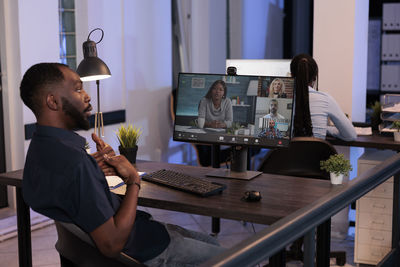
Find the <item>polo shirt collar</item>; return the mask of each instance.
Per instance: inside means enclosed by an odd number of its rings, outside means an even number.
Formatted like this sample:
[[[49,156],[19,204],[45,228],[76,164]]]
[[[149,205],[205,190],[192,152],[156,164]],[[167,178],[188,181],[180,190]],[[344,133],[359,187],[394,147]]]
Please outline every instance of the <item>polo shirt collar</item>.
[[[308,87],[309,91],[311,91],[315,92],[316,91],[313,87],[309,86]]]
[[[86,143],[86,139],[72,131],[66,130],[65,129],[48,126],[44,126],[42,125],[36,124],[36,130],[35,135],[39,135],[57,138],[72,144],[75,145],[80,148],[84,148]]]

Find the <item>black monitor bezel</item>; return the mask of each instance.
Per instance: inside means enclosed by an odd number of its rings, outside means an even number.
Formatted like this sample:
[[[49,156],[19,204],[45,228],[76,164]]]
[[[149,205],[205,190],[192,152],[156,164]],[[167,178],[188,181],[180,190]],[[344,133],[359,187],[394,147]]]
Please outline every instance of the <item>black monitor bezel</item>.
[[[233,75],[213,73],[200,73],[180,72],[178,75],[178,85],[176,91],[175,103],[174,116],[175,116],[173,132],[173,140],[179,142],[196,143],[200,144],[217,145],[240,146],[252,147],[261,148],[270,148],[287,147],[293,137],[294,123],[296,96],[296,85],[295,78],[286,76],[264,75]],[[178,105],[178,99],[180,87],[180,82],[181,76],[186,74],[191,75],[217,75],[229,77],[232,76],[258,77],[287,78],[293,79],[293,100],[291,116],[290,131],[290,137],[286,139],[285,138],[275,139],[268,139],[270,144],[260,143],[257,144],[253,143],[240,143],[224,140],[223,141],[219,140],[212,141],[193,139],[188,138],[184,139],[180,138],[177,138],[176,134],[180,132],[175,130],[176,125],[177,127],[176,121]],[[258,139],[265,138],[267,137],[261,137]],[[223,135],[227,135],[225,132]],[[275,142],[271,144],[274,140]]]

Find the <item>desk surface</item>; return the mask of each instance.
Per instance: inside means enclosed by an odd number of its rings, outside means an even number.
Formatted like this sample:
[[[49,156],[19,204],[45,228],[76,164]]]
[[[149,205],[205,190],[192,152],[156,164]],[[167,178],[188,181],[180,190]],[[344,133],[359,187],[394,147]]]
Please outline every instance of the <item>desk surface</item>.
[[[16,170],[18,171],[13,171],[5,173],[1,173],[0,176],[0,185],[7,185],[19,187],[22,187],[22,182],[23,170]]]
[[[275,175],[267,174],[263,174],[249,181],[221,178],[213,178],[204,176],[210,171],[210,168],[188,166],[164,163],[144,162],[140,162],[136,164],[139,171],[149,172],[161,169],[170,169],[198,177],[217,182],[226,184],[227,188],[220,194],[204,198],[147,182],[142,181],[142,189],[139,196],[139,205],[144,206],[178,211],[222,218],[241,220],[263,224],[271,224],[299,209],[315,201],[337,187],[331,185],[330,181]],[[261,201],[252,203],[241,201],[241,198],[246,190],[253,190],[260,191],[262,196]]]
[[[139,197],[139,205],[143,206],[184,212],[209,216],[248,221],[263,224],[271,224],[299,209],[315,201],[337,187],[332,186],[329,181],[268,174],[263,174],[249,181],[230,179],[205,177],[211,168],[197,167],[165,163],[145,162],[139,162],[135,165],[139,171],[149,172],[161,169],[169,169],[189,174],[198,177],[202,177],[208,180],[226,184],[227,188],[220,194],[204,198],[158,185],[143,181]],[[20,187],[22,183],[22,170],[0,174],[0,184],[6,184]],[[252,203],[241,201],[241,198],[246,190],[253,190],[260,191],[262,196],[261,201]]]
[[[400,142],[395,142],[393,136],[390,136],[382,135],[374,131],[373,135],[368,136],[364,135],[365,136],[359,135],[355,141],[345,141],[335,138],[327,136],[326,139],[329,142],[334,145],[345,146],[362,147],[366,148],[387,149],[393,150],[400,151]]]

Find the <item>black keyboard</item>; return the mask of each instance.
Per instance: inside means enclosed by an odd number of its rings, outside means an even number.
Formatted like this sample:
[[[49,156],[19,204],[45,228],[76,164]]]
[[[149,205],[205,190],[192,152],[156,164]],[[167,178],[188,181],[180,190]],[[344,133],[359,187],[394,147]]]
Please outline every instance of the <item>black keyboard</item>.
[[[167,186],[175,189],[199,195],[204,197],[216,194],[222,192],[226,187],[226,185],[216,183],[205,180],[199,178],[193,177],[189,175],[174,171],[162,169],[148,174],[143,175],[142,178],[145,181]]]

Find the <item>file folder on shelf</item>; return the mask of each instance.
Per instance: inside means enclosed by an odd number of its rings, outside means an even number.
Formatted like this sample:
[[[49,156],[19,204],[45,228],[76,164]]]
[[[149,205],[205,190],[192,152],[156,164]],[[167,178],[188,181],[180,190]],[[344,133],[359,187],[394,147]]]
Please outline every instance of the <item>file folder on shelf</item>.
[[[395,92],[400,92],[400,64],[392,65],[386,64],[388,65],[382,65],[382,67],[381,89],[382,91]]]
[[[383,6],[383,14],[382,18],[383,24],[382,26],[383,30],[400,30],[400,4],[398,3],[384,3]]]
[[[383,34],[382,37],[382,51],[381,56],[382,60],[387,61],[400,61],[400,34]]]

